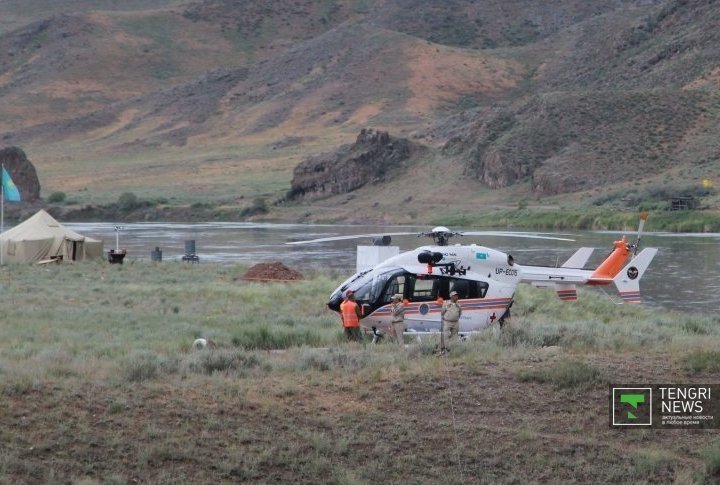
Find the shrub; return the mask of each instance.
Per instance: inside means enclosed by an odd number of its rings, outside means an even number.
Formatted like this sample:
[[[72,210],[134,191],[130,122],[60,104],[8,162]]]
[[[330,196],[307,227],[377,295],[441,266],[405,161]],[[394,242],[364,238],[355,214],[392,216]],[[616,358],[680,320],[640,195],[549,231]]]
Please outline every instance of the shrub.
[[[301,357],[299,366],[301,370],[306,370],[311,369],[325,372],[331,370],[331,365],[330,358],[326,355],[321,355],[317,353],[311,353],[307,354],[303,354]]]
[[[720,479],[720,442],[716,442],[704,452],[705,468],[705,472],[708,479],[707,483],[718,483],[714,481]]]
[[[686,356],[685,361],[686,368],[691,372],[696,373],[706,371],[713,372],[720,371],[720,351],[695,351]]]
[[[520,373],[520,379],[524,381],[532,381],[544,383],[551,383],[556,387],[560,389],[570,388],[579,389],[586,389],[603,380],[600,370],[584,362],[572,359],[563,359],[548,369],[534,369]]]
[[[119,196],[118,201],[118,205],[121,210],[126,211],[132,210],[138,206],[138,198],[134,193],[130,192],[124,192]]]
[[[541,340],[536,335],[532,335],[526,327],[509,327],[504,329],[497,337],[497,343],[502,347],[516,347],[520,346],[533,347],[541,347]]]
[[[153,379],[157,377],[164,372],[170,373],[178,370],[178,362],[151,352],[144,351],[140,351],[130,355],[122,365],[122,373],[125,380],[129,382],[141,382]]]
[[[296,346],[321,346],[327,344],[326,337],[322,332],[312,328],[307,328],[303,329],[291,327],[270,327],[262,325],[257,325],[241,329],[232,339],[232,344],[237,347],[248,350],[257,350],[284,349]]]
[[[223,372],[242,369],[251,369],[259,367],[261,363],[260,359],[255,355],[247,355],[237,351],[215,350],[216,351],[203,352],[199,357],[197,361],[190,364],[190,369],[193,371],[208,374],[212,374],[216,372]]]
[[[66,194],[63,192],[54,192],[48,196],[47,201],[49,203],[61,203],[65,202],[66,198]]]
[[[252,205],[241,210],[240,216],[244,217],[249,217],[257,215],[265,214],[269,211],[265,199],[259,197],[255,198]]]

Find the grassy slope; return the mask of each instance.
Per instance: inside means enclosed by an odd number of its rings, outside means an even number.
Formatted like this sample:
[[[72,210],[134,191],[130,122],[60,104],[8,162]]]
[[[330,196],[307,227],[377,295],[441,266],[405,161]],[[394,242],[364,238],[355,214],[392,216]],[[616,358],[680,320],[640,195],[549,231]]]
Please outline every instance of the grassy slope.
[[[489,2],[481,12],[472,2],[456,0],[446,16],[430,3],[412,0],[397,3],[381,1],[283,2],[268,7],[250,2],[241,9],[221,0],[183,6],[173,1],[125,4],[122,11],[103,1],[78,1],[69,6],[79,11],[100,10],[96,13],[52,18],[47,29],[34,36],[6,35],[5,66],[0,76],[7,144],[17,138],[39,170],[44,196],[60,190],[79,205],[113,202],[125,190],[175,205],[210,203],[240,210],[259,196],[272,203],[288,189],[293,167],[305,157],[353,141],[360,128],[371,126],[420,140],[435,151],[397,172],[390,184],[304,206],[272,208],[268,218],[292,220],[365,219],[424,223],[454,214],[473,219],[474,213],[520,205],[583,208],[605,196],[609,183],[617,194],[663,186],[678,190],[718,176],[716,75],[708,70],[714,57],[713,10],[705,6],[697,13],[675,1],[618,10],[616,2],[569,2],[539,10],[519,2]],[[494,154],[516,173],[516,184],[496,191],[486,185],[496,174],[479,163],[485,152]],[[36,0],[22,11],[14,1],[3,4],[6,13],[24,14],[22,24],[59,12]],[[570,183],[579,193],[537,197],[528,175],[540,162],[549,193]],[[515,118],[511,129],[494,131],[485,125],[508,115]],[[463,137],[456,151],[438,150],[454,134]],[[231,84],[221,80],[224,70],[238,76]],[[101,108],[93,119],[72,118]],[[717,208],[717,196],[704,199],[707,206]],[[637,210],[616,202],[611,209]],[[449,121],[447,115],[475,107]],[[203,75],[218,66],[221,75]],[[462,193],[462,206],[450,194]],[[664,89],[647,91],[659,83]]]
[[[715,318],[660,313],[634,306],[616,306],[595,294],[583,293],[579,302],[568,305],[547,297],[547,292],[523,287],[515,304],[512,327],[502,332],[492,329],[473,342],[454,346],[447,359],[431,356],[433,342],[413,343],[404,352],[391,345],[356,347],[343,345],[336,316],[324,309],[323,298],[337,282],[324,276],[294,284],[256,284],[238,280],[245,268],[171,263],[115,266],[91,263],[74,265],[5,267],[1,274],[3,290],[0,354],[0,420],[4,445],[0,455],[0,480],[11,482],[81,481],[85,483],[177,482],[260,483],[275,481],[346,483],[431,483],[580,481],[585,482],[711,482],[720,469],[720,444],[715,433],[689,431],[608,430],[608,382],[710,382],[720,369],[720,322]],[[189,346],[198,335],[214,339],[218,348],[196,353]],[[281,347],[285,352],[251,350]],[[43,293],[43,305],[37,304],[37,292]]]
[[[52,0],[4,0],[0,6],[0,34],[14,30],[36,21],[68,12],[105,11],[128,11],[139,10],[144,11],[158,9],[163,9],[184,4],[187,0],[126,0],[119,2],[112,0],[66,0],[59,2]]]

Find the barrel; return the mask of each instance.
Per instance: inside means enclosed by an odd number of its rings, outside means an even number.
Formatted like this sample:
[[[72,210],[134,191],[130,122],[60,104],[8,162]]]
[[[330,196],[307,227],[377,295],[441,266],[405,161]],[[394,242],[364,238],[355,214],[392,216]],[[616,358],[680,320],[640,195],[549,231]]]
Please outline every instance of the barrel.
[[[195,255],[196,253],[196,247],[195,240],[185,240],[185,255]]]

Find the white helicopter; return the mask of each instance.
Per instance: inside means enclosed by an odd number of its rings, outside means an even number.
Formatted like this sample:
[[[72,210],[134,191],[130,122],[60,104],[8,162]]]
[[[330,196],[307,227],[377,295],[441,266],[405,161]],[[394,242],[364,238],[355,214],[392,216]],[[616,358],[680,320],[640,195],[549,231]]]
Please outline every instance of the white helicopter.
[[[461,335],[479,331],[499,320],[508,312],[519,283],[528,283],[536,286],[553,288],[561,300],[570,301],[577,299],[576,285],[615,285],[625,303],[640,303],[639,282],[657,252],[657,248],[645,248],[638,254],[639,243],[647,214],[642,214],[636,242],[628,243],[625,236],[615,242],[612,251],[595,270],[582,269],[593,252],[593,248],[584,247],[579,249],[560,267],[531,266],[517,264],[511,255],[480,245],[449,245],[449,240],[454,236],[491,235],[513,236],[573,241],[568,239],[507,232],[454,232],[445,227],[440,226],[420,235],[432,237],[435,244],[411,250],[390,258],[370,269],[356,273],[341,284],[331,295],[327,304],[330,309],[337,312],[348,291],[352,291],[362,310],[361,328],[379,337],[391,330],[391,297],[397,293],[403,296],[405,307],[405,323],[409,333],[435,333],[441,330],[440,309],[452,290],[457,292],[463,309],[458,331]],[[294,242],[287,244],[303,244],[364,237],[415,234],[410,232],[356,236],[342,236]]]

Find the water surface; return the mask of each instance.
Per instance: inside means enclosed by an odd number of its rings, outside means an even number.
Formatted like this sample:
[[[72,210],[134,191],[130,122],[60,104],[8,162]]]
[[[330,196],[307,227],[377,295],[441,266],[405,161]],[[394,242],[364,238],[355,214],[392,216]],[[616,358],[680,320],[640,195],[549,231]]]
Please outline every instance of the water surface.
[[[103,239],[106,250],[118,246],[128,250],[128,259],[150,261],[151,252],[157,247],[161,250],[163,260],[180,260],[185,253],[185,241],[194,240],[197,254],[202,262],[245,263],[280,261],[298,271],[310,269],[330,269],[349,275],[355,272],[356,245],[372,243],[370,238],[336,241],[289,247],[286,242],[344,235],[407,232],[417,233],[431,229],[426,226],[377,226],[244,223],[145,223],[123,224],[118,232],[113,223],[67,223],[68,227],[91,237]],[[641,247],[657,247],[659,251],[641,283],[644,304],[673,309],[717,313],[720,309],[720,234],[645,233],[642,238]],[[623,234],[610,231],[580,231],[572,233],[573,242],[523,238],[467,236],[455,240],[466,244],[475,243],[513,254],[518,263],[560,266],[580,245],[597,248],[587,266],[596,266],[612,249],[612,242]],[[430,243],[428,239],[410,236],[393,236],[392,244],[406,250]],[[614,301],[621,301],[614,288],[601,289]]]

